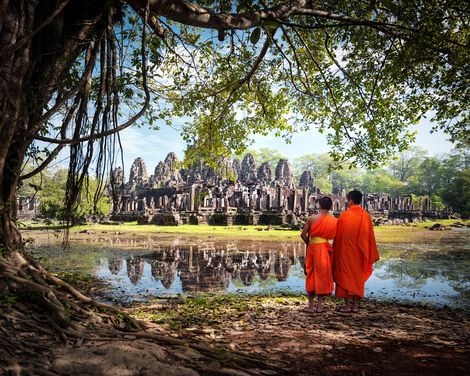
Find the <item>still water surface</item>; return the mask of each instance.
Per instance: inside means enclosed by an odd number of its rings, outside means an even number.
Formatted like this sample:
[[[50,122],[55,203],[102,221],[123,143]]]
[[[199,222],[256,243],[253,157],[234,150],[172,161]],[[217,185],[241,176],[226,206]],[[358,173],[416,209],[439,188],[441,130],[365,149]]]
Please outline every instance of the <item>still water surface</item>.
[[[106,299],[125,301],[136,301],[148,299],[153,296],[170,296],[184,293],[190,295],[207,292],[257,294],[304,291],[303,265],[304,261],[304,245],[296,242],[267,242],[245,241],[225,242],[205,240],[190,241],[186,238],[166,239],[151,237],[121,238],[117,237],[74,240],[70,250],[59,252],[57,246],[38,246],[47,258],[52,269],[60,271],[75,271],[92,273],[108,282],[112,286]],[[470,308],[470,230],[452,231],[452,236],[445,236],[438,240],[428,241],[424,240],[418,244],[402,243],[379,244],[380,261],[375,264],[374,273],[366,284],[366,297],[382,300],[391,299]]]

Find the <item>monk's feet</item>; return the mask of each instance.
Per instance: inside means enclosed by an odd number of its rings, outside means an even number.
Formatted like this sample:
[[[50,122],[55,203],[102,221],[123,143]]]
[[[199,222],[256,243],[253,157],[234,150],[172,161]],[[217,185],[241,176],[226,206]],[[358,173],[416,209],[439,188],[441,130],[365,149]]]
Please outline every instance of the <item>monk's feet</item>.
[[[324,308],[322,307],[317,307],[314,312],[316,313],[320,313],[324,312]]]
[[[350,311],[353,313],[358,313],[359,312],[359,308],[357,307],[352,307]]]
[[[352,308],[350,306],[346,306],[345,305],[338,307],[337,311],[338,310],[339,312],[343,312],[348,313],[352,312]]]
[[[302,312],[309,313],[313,313],[317,311],[315,307],[311,308],[312,307],[304,307],[306,308],[302,309]]]

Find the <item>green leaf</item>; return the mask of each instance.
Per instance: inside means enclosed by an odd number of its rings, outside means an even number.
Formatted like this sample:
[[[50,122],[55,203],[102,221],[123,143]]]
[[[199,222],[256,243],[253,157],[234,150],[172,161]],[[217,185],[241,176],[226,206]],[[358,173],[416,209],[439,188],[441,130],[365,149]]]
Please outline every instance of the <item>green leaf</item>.
[[[261,33],[261,29],[258,27],[252,31],[252,32],[250,36],[250,40],[252,44],[255,44],[259,41]]]
[[[262,24],[268,29],[275,29],[279,27],[280,25],[280,23],[276,21],[266,21]]]

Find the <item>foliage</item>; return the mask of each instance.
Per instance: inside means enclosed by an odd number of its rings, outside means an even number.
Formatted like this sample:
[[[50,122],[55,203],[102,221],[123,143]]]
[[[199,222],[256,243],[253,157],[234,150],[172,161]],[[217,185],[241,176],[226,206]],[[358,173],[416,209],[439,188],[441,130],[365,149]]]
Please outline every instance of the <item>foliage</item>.
[[[40,203],[39,210],[42,216],[51,219],[62,219],[62,213],[64,209],[64,198],[66,189],[67,173],[67,169],[59,169],[55,171],[44,170],[41,176],[37,175],[32,178],[36,183],[39,180],[40,185],[32,184],[27,180],[20,190],[20,194],[26,196],[32,194],[36,194]],[[97,189],[97,181],[90,177],[86,179],[82,192],[80,202],[74,214],[75,218],[79,218],[90,215],[96,215],[100,216],[108,214],[110,209],[109,197],[101,197],[98,201],[95,207],[94,200],[94,195]],[[34,186],[35,191],[32,190]]]
[[[452,209],[461,214],[466,218],[470,218],[470,168],[467,168],[457,173],[447,186],[443,190],[442,195],[443,199]]]
[[[215,166],[225,157],[243,152],[257,134],[283,136],[288,142],[295,131],[314,128],[327,135],[333,163],[345,169],[357,165],[374,168],[393,154],[405,150],[414,136],[408,127],[431,113],[437,126],[449,135],[452,141],[468,146],[469,118],[468,51],[469,47],[468,8],[466,2],[417,0],[360,2],[349,0],[335,2],[295,1],[286,3],[249,1],[238,2],[201,0],[170,7],[157,0],[148,3],[150,15],[139,0],[126,0],[121,2],[61,1],[57,4],[39,1],[30,5],[29,17],[24,17],[23,6],[27,0],[7,3],[9,17],[1,18],[3,64],[0,74],[6,81],[0,94],[4,118],[17,121],[0,121],[0,131],[4,141],[0,146],[0,179],[3,197],[14,198],[22,165],[27,157],[35,159],[43,152],[45,157],[35,173],[49,164],[67,144],[69,151],[69,167],[65,194],[64,213],[70,216],[80,198],[86,200],[82,188],[89,180],[89,171],[95,170],[98,183],[102,182],[116,164],[119,151],[119,132],[133,124],[140,126],[147,124],[156,129],[164,123],[170,125],[184,119],[182,134],[188,145],[186,158],[189,162],[204,161]],[[356,187],[362,184],[359,171],[330,173],[329,184]],[[428,160],[422,190],[438,194],[440,181],[430,176],[434,161]],[[57,147],[42,151],[38,140]],[[18,75],[12,75],[9,69],[18,66]],[[49,210],[54,210],[58,202],[52,202]]]
[[[266,147],[262,147],[257,149],[250,148],[246,150],[245,154],[237,157],[241,159],[243,158],[243,156],[249,153],[253,155],[254,158],[258,165],[259,165],[265,162],[269,162],[272,169],[275,169],[280,159],[288,159],[280,152],[278,150]]]
[[[405,182],[411,177],[416,174],[420,164],[423,161],[427,154],[427,152],[424,148],[416,147],[412,147],[398,154],[391,162],[388,167],[392,175],[397,179],[403,182]]]
[[[377,170],[368,171],[364,174],[363,181],[362,190],[365,192],[378,192],[388,193],[394,195],[399,195],[404,193],[406,185],[405,183],[397,179],[388,171],[384,169],[375,169]]]
[[[323,4],[324,10],[332,14],[353,15],[356,19],[380,21],[387,25],[395,25],[393,32],[383,28],[366,27],[367,21],[361,26],[342,26],[331,20],[296,16],[289,21],[296,26],[267,23],[260,29],[233,32],[228,40],[216,41],[215,35],[186,26],[177,25],[178,36],[173,41],[175,51],[180,45],[176,40],[185,41],[185,56],[191,63],[174,68],[175,56],[163,63],[164,70],[171,71],[175,88],[171,93],[171,106],[177,116],[190,116],[192,120],[182,129],[185,139],[197,148],[209,162],[234,150],[239,153],[249,144],[251,135],[271,132],[289,139],[289,135],[299,129],[314,127],[327,134],[334,162],[349,160],[372,168],[397,151],[404,151],[414,136],[407,127],[417,122],[434,109],[437,126],[449,133],[453,141],[467,142],[468,126],[467,86],[465,79],[468,33],[460,16],[461,9],[452,1],[436,2],[415,0],[407,2],[361,2],[345,1]],[[233,9],[257,9],[258,3],[233,3]],[[187,158],[195,158],[194,154],[188,153]]]
[[[333,187],[341,187],[347,190],[358,188],[364,192],[377,193],[388,193],[394,195],[413,194],[417,196],[428,197],[436,209],[440,210],[444,209],[446,205],[453,208],[456,212],[468,217],[468,185],[466,172],[470,167],[470,148],[457,148],[446,154],[439,156],[428,156],[427,151],[422,148],[413,147],[406,151],[399,154],[391,159],[387,167],[378,169],[368,170],[358,168],[346,163],[341,164],[338,168],[328,154],[308,154],[294,160],[294,174],[298,178],[303,170],[313,171],[315,176],[315,184],[325,193],[331,193]]]

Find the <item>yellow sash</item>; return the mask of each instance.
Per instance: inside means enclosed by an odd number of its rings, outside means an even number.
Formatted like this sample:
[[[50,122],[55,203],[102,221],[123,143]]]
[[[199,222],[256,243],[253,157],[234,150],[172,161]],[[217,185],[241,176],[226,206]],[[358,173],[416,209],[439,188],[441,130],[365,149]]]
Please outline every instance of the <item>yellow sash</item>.
[[[309,244],[315,244],[328,242],[328,239],[320,237],[314,237],[309,239]]]

